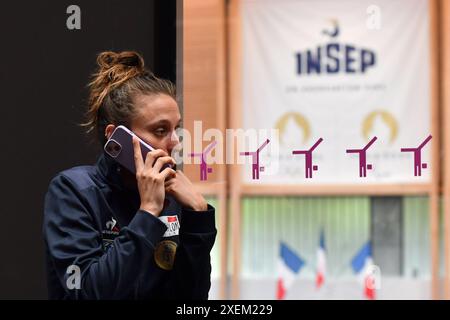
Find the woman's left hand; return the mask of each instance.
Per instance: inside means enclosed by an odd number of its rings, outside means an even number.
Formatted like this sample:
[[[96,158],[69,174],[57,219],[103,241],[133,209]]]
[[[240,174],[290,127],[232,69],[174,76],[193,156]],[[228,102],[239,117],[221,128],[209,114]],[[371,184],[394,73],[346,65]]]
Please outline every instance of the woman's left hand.
[[[165,192],[171,195],[184,207],[197,211],[207,211],[207,203],[203,196],[198,192],[196,191],[194,186],[189,179],[185,176],[183,172],[179,170],[176,171],[176,176],[165,182]]]

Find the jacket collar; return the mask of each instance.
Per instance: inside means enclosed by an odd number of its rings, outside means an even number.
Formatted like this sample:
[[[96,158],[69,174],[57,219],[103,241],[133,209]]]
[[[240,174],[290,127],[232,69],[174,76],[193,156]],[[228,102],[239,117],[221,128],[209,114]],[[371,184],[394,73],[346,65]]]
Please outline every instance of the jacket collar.
[[[103,151],[101,155],[98,158],[96,165],[97,169],[105,181],[104,182],[113,187],[122,191],[126,191],[135,193],[139,190],[125,185],[122,178],[121,173],[122,170],[128,170],[119,164],[112,158]]]
[[[108,191],[112,191],[113,196],[109,199],[111,207],[116,209],[116,215],[115,217],[121,226],[128,225],[139,207],[140,201],[140,196],[137,188],[126,187],[122,179],[121,170],[127,170],[119,164],[111,157],[104,152],[99,157],[96,164],[96,168],[100,178],[107,187]]]

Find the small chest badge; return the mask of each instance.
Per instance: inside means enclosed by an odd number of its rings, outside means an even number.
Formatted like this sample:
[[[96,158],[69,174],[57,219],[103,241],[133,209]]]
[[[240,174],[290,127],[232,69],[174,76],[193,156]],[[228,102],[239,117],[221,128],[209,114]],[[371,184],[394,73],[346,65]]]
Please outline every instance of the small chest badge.
[[[175,258],[176,251],[177,249],[177,245],[174,241],[168,240],[162,240],[164,241],[159,242],[156,247],[154,253],[154,258],[156,263],[159,268],[166,270],[172,270]]]

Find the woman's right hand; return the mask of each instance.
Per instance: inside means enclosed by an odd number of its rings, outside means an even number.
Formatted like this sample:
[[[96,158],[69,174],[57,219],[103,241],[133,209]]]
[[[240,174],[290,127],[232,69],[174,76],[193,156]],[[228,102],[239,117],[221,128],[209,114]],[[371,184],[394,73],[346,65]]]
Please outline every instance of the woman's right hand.
[[[175,165],[175,160],[164,151],[160,149],[154,150],[148,153],[144,162],[141,151],[139,140],[133,136],[134,158],[135,162],[137,183],[141,201],[140,209],[148,212],[157,217],[159,216],[163,208],[165,195],[165,179],[176,176],[176,172],[171,168],[168,167],[161,171],[164,165],[169,164]]]

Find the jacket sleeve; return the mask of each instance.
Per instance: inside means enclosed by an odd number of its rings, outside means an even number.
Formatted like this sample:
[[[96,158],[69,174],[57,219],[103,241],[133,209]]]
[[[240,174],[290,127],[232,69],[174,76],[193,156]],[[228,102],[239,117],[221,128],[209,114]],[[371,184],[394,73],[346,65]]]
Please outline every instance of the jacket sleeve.
[[[45,199],[43,232],[50,260],[59,280],[69,299],[117,299],[135,296],[138,279],[146,272],[152,272],[151,263],[155,245],[163,235],[167,228],[159,219],[144,211],[138,211],[128,226],[123,228],[107,251],[103,251],[101,235],[91,214],[93,210],[80,192],[74,187],[69,178],[59,174],[51,182]],[[72,273],[68,273],[68,266],[78,266],[81,276],[80,289],[71,289],[66,285]]]
[[[212,206],[208,204],[208,210],[203,212],[184,209],[182,211],[180,231],[180,245],[177,251],[174,263],[174,272],[169,290],[171,297],[178,299],[203,300],[207,300],[211,284],[211,268],[210,253],[215,241],[217,231],[215,225],[215,210]]]

